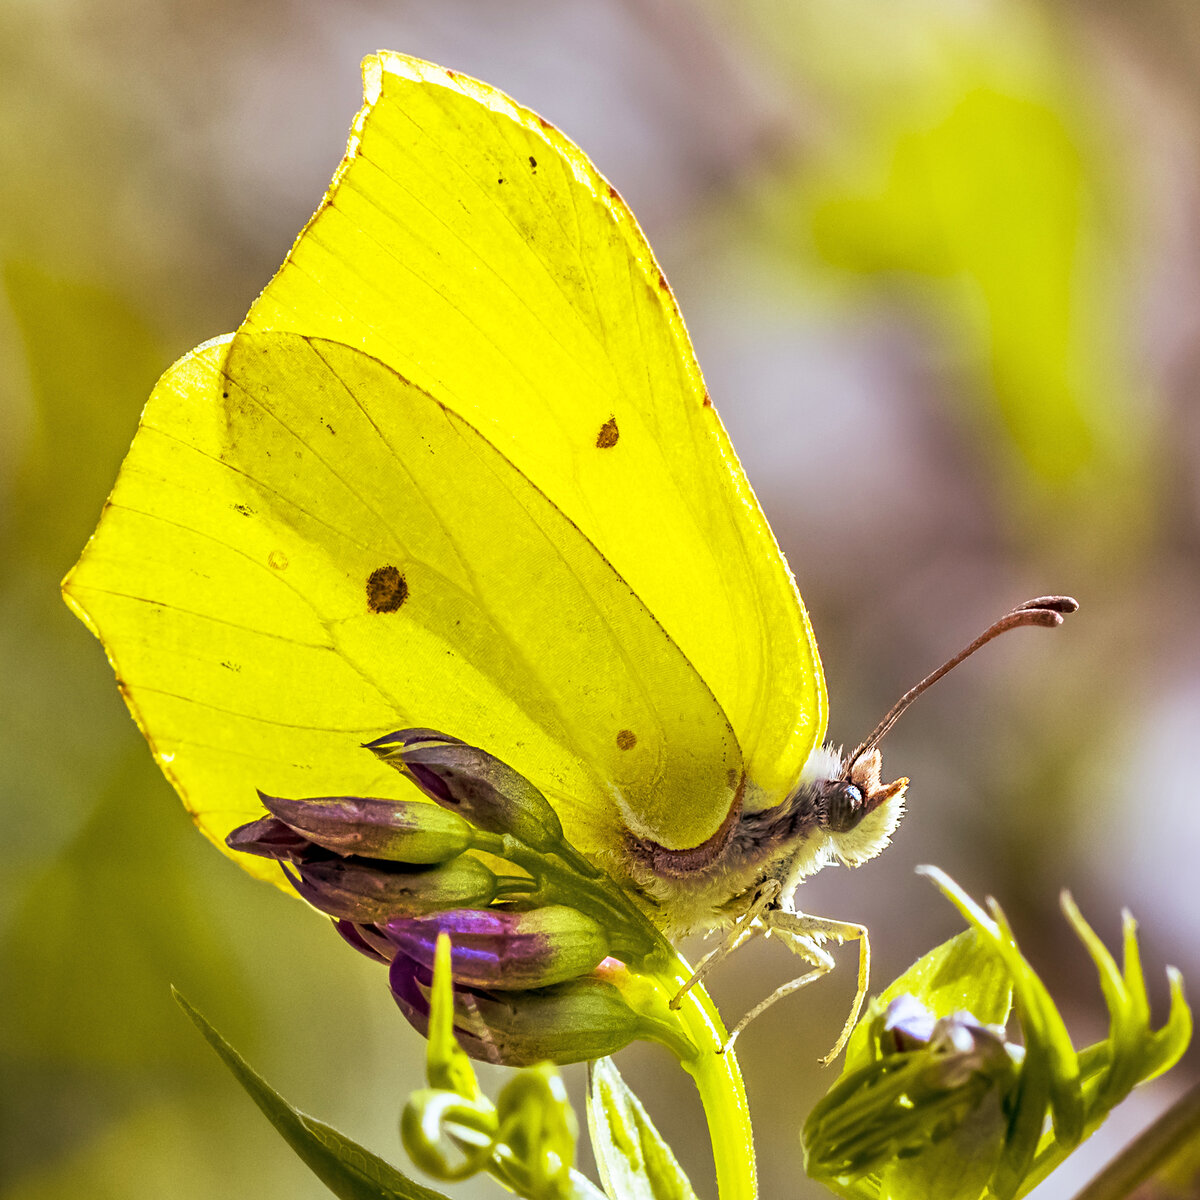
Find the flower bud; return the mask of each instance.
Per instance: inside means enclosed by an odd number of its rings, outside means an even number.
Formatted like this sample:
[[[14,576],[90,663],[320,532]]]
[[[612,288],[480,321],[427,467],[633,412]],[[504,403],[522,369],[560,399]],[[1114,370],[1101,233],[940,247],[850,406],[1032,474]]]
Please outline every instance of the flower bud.
[[[626,1003],[618,987],[597,973],[549,987],[525,991],[489,991],[454,985],[455,1033],[462,1048],[475,1059],[511,1066],[527,1066],[546,1060],[561,1064],[595,1059],[614,1053],[646,1033],[646,1022]],[[404,954],[397,953],[390,968],[390,984],[396,1002],[410,1023],[423,1035],[428,1035],[429,999],[432,971]]]
[[[445,863],[470,848],[473,832],[469,824],[456,814],[429,803],[369,797],[324,797],[298,800],[274,797],[258,792],[263,804],[274,816],[313,843],[343,855],[351,855],[416,864]]]
[[[1008,1046],[1002,1027],[983,1024],[966,1011],[938,1018],[911,995],[899,995],[874,1022],[879,1058],[843,1075],[811,1112],[803,1133],[808,1173],[818,1180],[857,1178],[868,1172],[884,1170],[895,1187],[882,1194],[931,1195],[924,1181],[946,1158],[963,1160],[983,1173],[977,1189],[964,1188],[962,1194],[978,1195],[994,1165],[1006,1128],[1005,1104],[1016,1080],[1021,1049]]]
[[[299,863],[298,876],[284,868],[298,894],[328,915],[362,924],[381,924],[398,915],[416,916],[453,908],[488,905],[496,893],[496,879],[490,870],[474,857],[463,855],[444,864],[406,870],[391,863],[345,859]]]
[[[272,815],[236,828],[226,838],[226,843],[231,849],[250,854],[298,864],[308,858],[311,847],[309,840]]]
[[[368,958],[386,965],[390,963],[397,952],[395,945],[384,936],[375,925],[360,925],[346,919],[340,919],[334,921],[334,926],[339,935],[352,947]]]
[[[451,936],[452,977],[457,984],[508,991],[544,987],[588,974],[610,951],[603,928],[590,917],[568,906],[554,905],[527,912],[465,909],[443,912],[425,917],[391,919],[384,928],[388,938],[403,954],[432,970],[438,935],[444,932]]]
[[[880,1047],[884,1054],[909,1054],[927,1049],[931,1056],[931,1064],[922,1082],[928,1088],[949,1089],[960,1087],[976,1076],[986,1077],[1007,1073],[1012,1063],[1003,1028],[981,1024],[970,1012],[960,1011],[938,1019],[912,995],[905,993],[893,1000],[886,1011],[881,1028]]]
[[[563,830],[557,814],[541,792],[524,777],[487,752],[429,729],[408,729],[389,734],[366,745],[381,759],[405,774],[439,805],[458,813],[481,830],[511,835],[531,848],[545,853],[558,849],[563,843]]]

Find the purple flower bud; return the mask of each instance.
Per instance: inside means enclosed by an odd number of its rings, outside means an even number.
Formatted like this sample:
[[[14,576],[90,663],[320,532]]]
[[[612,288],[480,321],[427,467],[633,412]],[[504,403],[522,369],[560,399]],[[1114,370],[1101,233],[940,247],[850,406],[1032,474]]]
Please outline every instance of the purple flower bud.
[[[448,862],[470,847],[473,832],[469,824],[456,814],[425,802],[366,797],[324,797],[298,800],[273,797],[259,792],[263,804],[275,817],[312,842],[340,854],[420,864]]]
[[[457,984],[479,988],[515,990],[543,987],[588,974],[610,953],[604,929],[590,917],[567,906],[547,906],[528,912],[462,909],[416,918],[394,918],[384,926],[388,938],[401,952],[431,970],[438,936],[444,932],[451,937],[452,977]]]
[[[514,836],[532,849],[548,852],[558,849],[563,843],[563,830],[557,814],[541,792],[524,777],[487,752],[429,729],[408,729],[386,735],[366,745],[378,757],[405,774],[442,807],[457,812],[479,829]]]
[[[461,1046],[472,1058],[519,1068],[547,1060],[560,1064],[590,1060],[612,1054],[647,1032],[644,1020],[627,1004],[617,986],[598,972],[554,986],[525,991],[495,992],[454,985],[455,1032]],[[394,998],[407,1019],[423,1035],[427,1035],[432,971],[399,952],[390,967],[390,983]]]
[[[269,816],[236,828],[226,838],[226,844],[233,850],[296,864],[305,861],[311,848],[309,840],[275,817]]]
[[[959,1011],[938,1019],[911,994],[903,993],[892,1001],[885,1013],[881,1033],[881,1047],[886,1053],[903,1054],[927,1050],[936,1056],[936,1064],[926,1076],[926,1084],[943,1088],[960,1087],[976,1075],[1008,1072],[1012,1068],[1003,1027],[983,1024],[968,1011]]]
[[[902,993],[890,1003],[885,1013],[882,1028],[884,1048],[893,1052],[905,1052],[922,1048],[927,1045],[932,1035],[937,1019],[917,998],[909,993]]]
[[[465,854],[445,864],[405,869],[395,864],[351,859],[332,859],[298,864],[298,876],[284,868],[297,892],[312,905],[331,916],[362,924],[381,924],[398,915],[417,916],[452,908],[487,905],[496,893],[496,877],[478,860]]]
[[[396,953],[396,947],[373,925],[358,925],[351,921],[343,919],[334,921],[335,929],[349,945],[374,961],[389,965]]]

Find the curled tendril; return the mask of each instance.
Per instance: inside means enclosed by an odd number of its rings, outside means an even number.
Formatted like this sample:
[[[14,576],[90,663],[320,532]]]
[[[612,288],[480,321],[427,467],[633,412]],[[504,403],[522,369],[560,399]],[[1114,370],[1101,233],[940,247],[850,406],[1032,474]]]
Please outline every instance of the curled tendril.
[[[450,939],[444,933],[438,940],[431,993],[427,1061],[428,1087],[411,1095],[401,1118],[401,1137],[411,1160],[433,1177],[454,1182],[485,1171],[518,1195],[533,1200],[563,1200],[580,1195],[581,1178],[573,1169],[578,1127],[558,1071],[548,1062],[517,1071],[500,1092],[495,1103],[481,1094],[470,1060],[454,1038]]]

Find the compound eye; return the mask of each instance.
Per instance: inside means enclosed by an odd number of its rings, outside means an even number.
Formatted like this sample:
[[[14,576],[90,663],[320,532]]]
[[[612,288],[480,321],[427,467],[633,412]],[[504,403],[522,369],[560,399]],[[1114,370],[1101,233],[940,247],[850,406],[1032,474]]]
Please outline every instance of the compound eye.
[[[855,828],[861,818],[864,800],[862,792],[857,785],[844,781],[831,796],[828,814],[828,828],[835,833],[845,833]]]

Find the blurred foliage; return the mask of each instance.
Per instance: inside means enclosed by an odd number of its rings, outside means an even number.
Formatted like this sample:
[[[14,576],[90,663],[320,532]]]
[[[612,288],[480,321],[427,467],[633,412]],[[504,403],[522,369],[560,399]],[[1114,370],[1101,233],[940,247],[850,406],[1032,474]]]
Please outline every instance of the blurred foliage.
[[[883,978],[936,938],[915,919],[896,920],[909,862],[935,856],[975,889],[1013,896],[1014,924],[1057,995],[1092,987],[1086,964],[1036,942],[1060,922],[1038,918],[1063,883],[1096,903],[1153,905],[1146,923],[1196,971],[1191,875],[1198,832],[1190,802],[1164,833],[1163,796],[1181,783],[1143,746],[1161,713],[1196,712],[1200,429],[1195,413],[1200,15],[1174,0],[1049,4],[756,0],[412,5],[123,1],[11,0],[0,8],[0,422],[0,780],[7,853],[0,893],[0,1187],[12,1199],[226,1195],[246,1176],[264,1198],[323,1195],[284,1147],[264,1147],[261,1128],[167,996],[176,982],[283,1087],[375,1146],[391,1145],[400,1097],[418,1085],[421,1057],[374,975],[293,902],[240,876],[195,835],[132,727],[94,642],[59,601],[57,583],[91,530],[154,379],[177,353],[232,326],[283,255],[340,154],[362,54],[384,44],[444,61],[519,93],[584,143],[610,138],[604,168],[640,214],[698,333],[706,304],[722,329],[752,328],[717,396],[731,426],[755,400],[767,405],[762,444],[735,436],[809,598],[835,698],[836,735],[850,739],[972,625],[1034,590],[1077,590],[1085,608],[1072,640],[995,655],[921,704],[889,751],[922,786],[896,845],[873,871],[814,885],[872,924]],[[845,1001],[836,980],[762,1020],[740,1043],[758,1114],[765,1195],[796,1191],[795,1123],[824,1085],[791,1065],[820,1053]],[[656,1095],[657,1071],[633,1054],[621,1064],[694,1179],[709,1169],[685,1099]],[[803,449],[838,411],[867,415],[846,440],[789,464],[787,492],[766,489],[752,462],[798,426]],[[765,994],[756,950],[727,982],[735,1003]],[[714,244],[733,262],[765,264],[751,286],[733,286]],[[882,407],[842,386],[848,355]],[[729,342],[700,345],[712,383]],[[775,393],[749,373],[777,360]]]
[[[998,495],[997,512],[1015,524],[1014,533],[1063,566],[1087,569],[1089,557],[1106,565],[1146,540],[1155,502],[1150,450],[1156,444],[1159,424],[1135,375],[1130,340],[1121,335],[1132,298],[1120,285],[1129,254],[1121,214],[1131,198],[1112,164],[1122,150],[1104,124],[1099,82],[1074,69],[1049,19],[1028,3],[980,6],[973,12],[909,0],[877,14],[863,40],[881,53],[840,63],[838,76],[822,81],[853,114],[848,123],[855,137],[820,147],[777,201],[784,219],[801,222],[800,252],[840,270],[909,289],[909,299],[958,361],[957,404]],[[818,5],[828,25],[846,18]],[[865,108],[862,94],[878,98],[878,107]],[[828,43],[796,37],[797,47]],[[809,79],[820,70],[808,57]]]

